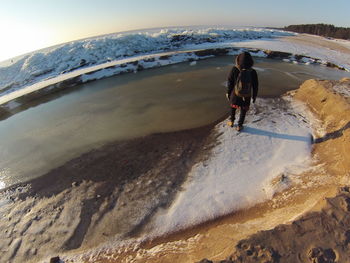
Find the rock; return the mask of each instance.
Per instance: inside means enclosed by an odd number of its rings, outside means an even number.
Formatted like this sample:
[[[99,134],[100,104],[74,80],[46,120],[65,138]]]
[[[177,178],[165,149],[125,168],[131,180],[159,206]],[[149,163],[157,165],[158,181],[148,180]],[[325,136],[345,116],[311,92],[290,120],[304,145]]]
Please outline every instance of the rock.
[[[50,259],[50,263],[60,263],[61,262],[59,256],[55,256],[57,257],[53,257]]]
[[[342,242],[345,246],[349,244],[350,242],[350,230],[347,230],[343,235],[341,242],[342,240]]]
[[[9,111],[2,107],[0,107],[0,120],[6,119],[7,118],[11,115]]]
[[[193,37],[186,35],[173,35],[171,39],[171,41],[172,43],[177,42],[185,42],[187,40],[193,39]]]
[[[22,243],[22,239],[20,238],[16,238],[18,239],[13,240],[10,246],[9,247],[9,251],[11,251],[11,253],[9,254],[11,254],[10,258],[14,258],[16,256],[17,252],[19,249]]]
[[[211,261],[205,258],[206,259],[203,259],[197,263],[213,263],[213,261]]]
[[[159,59],[160,60],[166,60],[170,59],[170,56],[168,55],[162,55],[164,56],[160,56]]]
[[[248,52],[253,53],[258,53],[262,50],[258,49],[248,49]]]
[[[311,57],[302,55],[294,55],[294,58],[298,61],[300,61],[304,58],[311,59]]]
[[[35,248],[31,248],[29,251],[30,255],[36,255],[37,253],[37,249]]]
[[[137,67],[137,71],[141,71],[145,69],[144,68],[142,65],[138,65]]]
[[[343,78],[339,81],[342,83],[346,82],[350,82],[350,78],[346,77]]]
[[[256,245],[250,244],[243,240],[237,244],[235,253],[230,256],[228,260],[232,260],[227,262],[239,263],[246,262],[263,262],[276,263],[280,262],[280,257],[281,257],[277,251],[271,247],[265,247],[261,245]]]
[[[142,60],[145,62],[155,62],[155,58],[148,58],[146,59]]]
[[[315,263],[331,263],[335,262],[336,258],[336,256],[335,252],[331,249],[325,249],[325,250],[319,247],[315,247],[310,250],[308,254],[308,259],[309,257],[310,262]]]
[[[326,66],[332,68],[336,68],[340,70],[345,70],[345,68],[339,66],[333,63],[329,62],[328,63],[327,61]]]
[[[264,52],[267,56],[267,58],[288,58],[293,55],[290,53],[285,52],[273,51],[269,50],[265,50]]]
[[[229,51],[229,49],[222,48],[218,48],[216,49],[210,49],[195,51],[194,54],[200,57],[207,56],[211,56],[209,55],[216,56],[220,56],[227,55],[227,54]]]
[[[87,63],[85,59],[81,59],[80,64],[81,67],[87,65]]]

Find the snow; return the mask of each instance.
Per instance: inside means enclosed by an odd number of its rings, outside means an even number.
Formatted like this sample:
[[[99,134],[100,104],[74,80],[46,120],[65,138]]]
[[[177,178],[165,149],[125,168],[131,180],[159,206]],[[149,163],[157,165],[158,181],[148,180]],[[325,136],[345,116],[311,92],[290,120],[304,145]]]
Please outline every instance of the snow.
[[[350,85],[347,83],[341,83],[339,84],[338,84],[334,86],[333,87],[333,88],[335,91],[343,96],[348,97],[350,97]]]
[[[0,64],[0,90],[6,89],[9,92],[30,84],[36,83],[40,81],[73,71],[79,68],[92,66],[126,58],[147,54],[157,53],[200,45],[204,43],[223,43],[233,41],[240,41],[244,39],[250,39],[269,38],[278,36],[291,35],[291,33],[268,29],[258,28],[250,28],[216,29],[212,28],[198,29],[188,29],[164,29],[157,31],[152,30],[140,32],[126,33],[120,33],[102,36],[70,42],[30,53],[19,58],[15,59],[13,63],[6,61]]]
[[[271,198],[277,192],[282,191],[291,186],[293,176],[299,174],[310,167],[311,162],[312,124],[298,111],[299,107],[293,107],[290,101],[278,99],[259,99],[247,117],[246,124],[243,132],[238,133],[223,122],[217,125],[216,130],[219,135],[218,144],[213,150],[210,158],[206,161],[195,166],[190,173],[188,182],[184,185],[184,189],[178,196],[170,208],[159,212],[153,223],[153,235],[159,235],[185,228],[207,221],[243,208],[247,208]]]
[[[302,58],[306,63],[313,63],[314,59],[320,59],[322,64],[327,64],[328,61],[345,69],[345,70],[350,71],[350,54],[327,48],[320,46],[316,46],[298,43],[293,43],[292,41],[286,40],[282,38],[275,38],[277,39],[263,40],[249,40],[242,42],[232,42],[231,45],[233,47],[237,47],[254,48],[285,52],[291,53],[297,55],[302,55],[307,56],[312,58]]]

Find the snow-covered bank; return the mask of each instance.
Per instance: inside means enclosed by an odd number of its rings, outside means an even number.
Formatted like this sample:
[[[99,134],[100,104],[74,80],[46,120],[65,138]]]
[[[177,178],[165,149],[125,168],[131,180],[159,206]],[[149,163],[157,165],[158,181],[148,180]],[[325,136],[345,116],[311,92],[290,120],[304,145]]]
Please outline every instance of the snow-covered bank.
[[[217,144],[212,150],[208,159],[195,165],[190,172],[187,181],[170,206],[159,208],[157,213],[153,216],[151,222],[146,225],[141,238],[137,240],[113,241],[104,244],[100,247],[81,254],[70,255],[62,258],[76,262],[105,262],[101,258],[115,262],[148,262],[141,260],[160,254],[165,255],[173,253],[186,253],[187,245],[191,246],[204,237],[200,235],[192,237],[186,241],[181,241],[168,247],[162,244],[151,249],[140,249],[139,244],[145,239],[152,238],[193,226],[240,209],[244,209],[272,198],[276,193],[287,189],[301,182],[300,173],[312,167],[311,147],[313,128],[318,128],[312,114],[288,99],[259,99],[247,117],[245,130],[240,134],[226,125],[226,121],[219,123],[215,128],[218,135]],[[161,257],[153,262],[163,262]],[[124,253],[134,255],[125,257]],[[176,251],[171,250],[176,246]]]
[[[270,41],[268,40],[248,40],[243,43],[232,43],[232,47],[258,48],[291,53],[292,54],[305,56],[317,59],[319,59],[321,64],[326,65],[330,63],[336,65],[341,68],[345,69],[346,71],[350,72],[350,40],[347,47],[348,53],[338,51],[331,48],[313,45],[308,44],[307,42],[301,43],[291,41],[291,39],[278,38]],[[323,38],[315,36],[309,36],[315,38],[319,38],[319,42],[330,42],[331,45],[336,40],[330,40]],[[304,36],[300,36],[301,38]]]
[[[238,250],[243,251],[244,258],[254,259],[257,250],[260,256],[257,260],[265,258],[266,253],[272,245],[274,251],[281,251],[281,255],[288,261],[294,255],[300,259],[300,255],[304,256],[310,256],[310,248],[315,247],[335,249],[338,258],[348,257],[349,253],[343,249],[349,247],[336,245],[344,242],[344,223],[348,224],[347,219],[343,212],[348,213],[348,197],[341,196],[333,205],[334,198],[327,204],[323,201],[336,193],[332,190],[349,183],[349,169],[350,161],[347,153],[350,135],[349,122],[349,98],[341,96],[345,90],[350,91],[350,79],[344,79],[339,82],[310,80],[305,82],[297,92],[293,94],[293,98],[300,100],[318,117],[316,123],[312,123],[316,138],[313,145],[313,155],[316,160],[316,166],[302,174],[299,178],[290,175],[291,181],[277,180],[271,182],[282,185],[297,182],[281,194],[275,196],[272,200],[254,208],[240,211],[228,217],[216,221],[211,224],[204,224],[188,231],[181,232],[147,246],[134,246],[129,243],[120,249],[112,245],[96,251],[90,251],[83,255],[77,255],[65,258],[80,262],[152,262],[156,263],[189,262],[200,262],[204,257],[217,262],[225,258],[229,262],[237,244],[244,244],[244,246],[237,246]],[[307,109],[293,103],[293,107],[297,107],[295,112],[289,112],[300,117],[302,122],[306,121],[315,120],[312,114],[305,119],[296,112],[308,113]],[[298,217],[310,211],[321,209],[331,220],[325,220],[320,223],[319,213],[312,212],[291,224]],[[185,190],[193,190],[193,183],[189,181]],[[329,232],[328,226],[336,227],[336,231]],[[297,253],[291,254],[290,246],[294,247]],[[203,207],[207,205],[208,200],[204,196]],[[169,212],[162,218],[171,217]],[[252,244],[251,240],[257,240],[259,243]],[[195,208],[182,206],[191,209],[193,214]],[[292,234],[288,234],[290,228],[293,229]],[[349,187],[344,188],[348,195]],[[336,209],[330,212],[329,207]],[[206,259],[201,262],[211,262]],[[310,237],[313,242],[310,246]],[[267,129],[264,125],[261,129]],[[335,217],[333,211],[337,211]],[[279,247],[282,243],[283,248]],[[228,185],[225,190],[229,189]]]
[[[297,176],[311,164],[311,155],[312,131],[310,121],[300,109],[281,99],[261,99],[253,108],[247,119],[246,126],[242,133],[237,133],[234,129],[230,129],[225,123],[218,124],[216,129],[219,134],[218,145],[214,148],[211,158],[205,162],[197,164],[190,173],[188,181],[184,188],[170,208],[159,212],[155,218],[154,227],[156,233],[161,234],[195,225],[200,223],[264,201],[271,198],[275,193],[286,189],[296,180]]]
[[[272,38],[274,37],[291,35],[291,33],[268,29],[260,28],[244,28],[222,29],[205,28],[205,29],[188,29],[169,29],[142,31],[138,32],[114,34],[81,40],[67,43],[46,49],[33,52],[16,59],[11,62],[7,61],[0,66],[0,89],[4,92],[11,92],[21,87],[76,70],[77,69],[102,64],[108,62],[141,55],[171,51],[182,49],[188,46],[194,46],[206,43],[218,43],[235,42],[250,39]]]

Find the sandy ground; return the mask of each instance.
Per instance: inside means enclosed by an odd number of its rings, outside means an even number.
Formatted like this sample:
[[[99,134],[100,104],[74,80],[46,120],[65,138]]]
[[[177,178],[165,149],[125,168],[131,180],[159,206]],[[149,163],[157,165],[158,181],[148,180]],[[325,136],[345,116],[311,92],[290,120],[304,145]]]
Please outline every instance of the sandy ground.
[[[343,45],[342,43],[343,41],[341,40],[337,42],[334,40],[329,40],[323,37],[318,36],[314,36],[306,34],[299,34],[299,35],[287,37],[284,37],[284,41],[301,44],[309,46],[317,47],[321,47],[332,50],[347,54],[350,54],[349,44],[348,46]]]
[[[245,240],[241,240],[235,247],[235,252],[224,261],[228,263],[245,262],[344,262],[350,262],[350,190],[348,186],[339,188],[335,197],[326,198],[331,191],[321,198],[313,210],[308,212],[299,219],[289,224],[280,225],[271,230],[258,232]],[[317,114],[326,130],[326,134],[319,138],[315,138],[314,151],[318,159],[324,163],[324,169],[327,176],[346,184],[349,184],[350,158],[348,152],[350,148],[350,97],[344,97],[338,93],[337,86],[350,91],[350,78],[340,82],[330,81],[318,81],[312,80],[306,81],[296,93],[295,98],[304,102]],[[334,189],[338,183],[326,185],[329,190]],[[308,96],[311,92],[315,96]]]

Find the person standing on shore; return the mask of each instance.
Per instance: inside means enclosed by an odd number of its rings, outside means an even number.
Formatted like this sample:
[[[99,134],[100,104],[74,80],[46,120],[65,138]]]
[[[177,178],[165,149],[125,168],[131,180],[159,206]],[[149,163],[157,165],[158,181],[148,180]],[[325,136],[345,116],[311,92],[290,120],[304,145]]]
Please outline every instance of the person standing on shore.
[[[258,79],[257,72],[253,68],[254,62],[249,52],[243,52],[237,56],[235,61],[236,63],[229,73],[228,80],[227,91],[226,96],[230,103],[231,111],[231,115],[230,119],[229,126],[234,127],[235,115],[237,109],[240,109],[240,115],[236,129],[240,132],[243,128],[243,125],[247,111],[249,110],[251,99],[254,104],[258,93]]]

